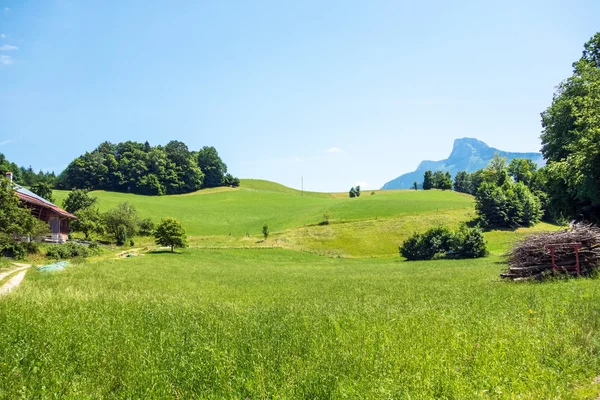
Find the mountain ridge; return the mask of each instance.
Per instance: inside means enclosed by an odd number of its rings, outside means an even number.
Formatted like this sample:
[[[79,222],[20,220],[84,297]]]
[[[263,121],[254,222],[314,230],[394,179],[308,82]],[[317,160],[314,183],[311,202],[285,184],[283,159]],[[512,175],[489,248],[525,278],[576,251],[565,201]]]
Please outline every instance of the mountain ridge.
[[[414,180],[421,184],[423,179],[423,175],[426,170],[449,172],[454,176],[458,172],[464,170],[468,172],[472,172],[485,167],[496,153],[507,158],[508,162],[515,158],[526,158],[530,159],[540,166],[546,164],[540,152],[510,152],[504,151],[491,147],[484,142],[474,138],[466,137],[455,139],[450,156],[446,159],[438,161],[425,160],[420,163],[415,171],[401,175],[385,184],[381,190],[407,189],[412,188]]]

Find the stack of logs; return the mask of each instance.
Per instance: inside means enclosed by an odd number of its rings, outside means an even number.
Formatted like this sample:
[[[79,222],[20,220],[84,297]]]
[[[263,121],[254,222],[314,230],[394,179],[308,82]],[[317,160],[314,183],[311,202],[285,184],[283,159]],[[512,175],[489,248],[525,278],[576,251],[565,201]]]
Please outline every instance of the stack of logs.
[[[582,274],[586,275],[598,267],[600,260],[600,228],[582,223],[574,225],[571,229],[562,231],[541,233],[532,235],[521,241],[516,243],[514,247],[505,254],[509,267],[500,277],[516,280],[540,279],[553,272],[552,258],[548,246],[559,244],[569,244],[574,243],[581,244],[579,251],[579,261]],[[575,251],[571,246],[559,247],[555,250],[555,260],[558,267],[575,265]]]

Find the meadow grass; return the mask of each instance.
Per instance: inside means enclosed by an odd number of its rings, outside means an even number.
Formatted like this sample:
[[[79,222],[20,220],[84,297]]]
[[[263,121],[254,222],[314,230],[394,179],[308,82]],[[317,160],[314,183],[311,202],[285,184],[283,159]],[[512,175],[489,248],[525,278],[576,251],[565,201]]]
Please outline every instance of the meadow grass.
[[[448,191],[384,191],[350,200],[344,193],[304,193],[267,181],[243,180],[240,188],[216,188],[178,196],[151,197],[94,191],[102,211],[127,200],[136,206],[142,218],[170,216],[180,219],[191,236],[191,248],[175,254],[157,252],[119,260],[111,253],[48,275],[31,269],[21,287],[0,301],[0,398],[291,398],[526,398],[596,398],[600,389],[593,379],[600,374],[600,292],[597,278],[533,283],[500,282],[499,274],[505,267],[500,256],[512,242],[534,231],[558,229],[549,224],[513,231],[494,231],[485,233],[491,256],[485,259],[402,262],[396,248],[408,235],[439,224],[454,227],[474,216],[472,197]],[[266,241],[259,236],[263,222],[268,222],[273,233]],[[151,244],[151,238],[137,238],[138,247]],[[326,211],[330,216],[330,225],[319,225]],[[59,205],[67,192],[56,191]]]
[[[516,284],[497,281],[502,267],[495,256],[481,260],[417,262],[402,262],[398,259],[334,259],[286,250],[211,250],[187,249],[178,254],[160,253],[120,260],[105,260],[75,265],[60,273],[44,274],[33,270],[19,289],[0,301],[0,397],[7,398],[318,398],[585,398],[598,392],[591,382],[599,372],[600,292],[597,279],[555,281],[542,284]]]
[[[215,235],[232,235],[236,236],[259,235],[265,222],[269,224],[270,230],[274,233],[304,226],[317,224],[323,220],[323,213],[329,213],[332,221],[343,222],[367,219],[377,219],[399,217],[404,215],[430,213],[452,210],[473,210],[472,197],[449,191],[395,191],[383,194],[367,195],[352,199],[345,197],[338,198],[326,193],[305,193],[303,197],[299,191],[267,181],[243,180],[239,189],[226,188],[202,190],[192,194],[172,196],[147,196],[99,191],[92,192],[99,200],[100,209],[104,211],[122,202],[127,201],[136,206],[141,217],[148,217],[157,222],[163,217],[172,217],[181,220],[188,234],[192,236]],[[61,205],[68,192],[64,191],[55,191],[56,202]]]

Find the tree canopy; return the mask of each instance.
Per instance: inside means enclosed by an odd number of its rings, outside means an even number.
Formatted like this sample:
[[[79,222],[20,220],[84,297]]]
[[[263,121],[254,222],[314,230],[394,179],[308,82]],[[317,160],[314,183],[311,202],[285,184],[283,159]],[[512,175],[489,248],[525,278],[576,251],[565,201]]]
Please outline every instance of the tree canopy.
[[[184,142],[172,141],[164,146],[152,146],[147,142],[143,143],[128,141],[116,144],[105,142],[101,144],[92,152],[88,152],[72,161],[58,178],[57,186],[64,189],[83,188],[94,190],[105,190],[152,195],[176,194],[193,192],[204,187],[212,187],[226,184],[231,185],[239,184],[239,180],[226,173],[227,169],[214,147],[205,147],[198,152],[190,151]],[[204,173],[202,166],[206,169]]]
[[[547,180],[546,184],[552,208],[565,217],[580,217],[597,221],[600,220],[600,32],[594,35],[584,46],[582,57],[573,64],[573,74],[559,85],[550,106],[541,114],[543,131],[542,136],[542,153],[547,160]]]
[[[185,231],[180,222],[172,218],[164,218],[154,232],[155,241],[157,245],[170,247],[172,252],[173,252],[176,247],[180,248],[187,247],[187,240]]]

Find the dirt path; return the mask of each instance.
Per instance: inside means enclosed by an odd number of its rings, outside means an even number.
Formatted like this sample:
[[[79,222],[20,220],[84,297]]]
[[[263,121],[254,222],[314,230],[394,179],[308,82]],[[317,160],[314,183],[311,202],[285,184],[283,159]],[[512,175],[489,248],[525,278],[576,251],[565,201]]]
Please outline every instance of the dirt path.
[[[11,275],[17,272],[30,267],[32,265],[26,264],[14,263],[14,265],[18,267],[12,270],[1,273],[0,274],[0,281],[6,277]]]
[[[0,289],[0,296],[7,294],[19,285],[25,277],[27,270],[31,265],[25,264],[14,264],[19,268],[6,272],[0,274],[0,280],[1,280],[10,275],[14,274]]]

